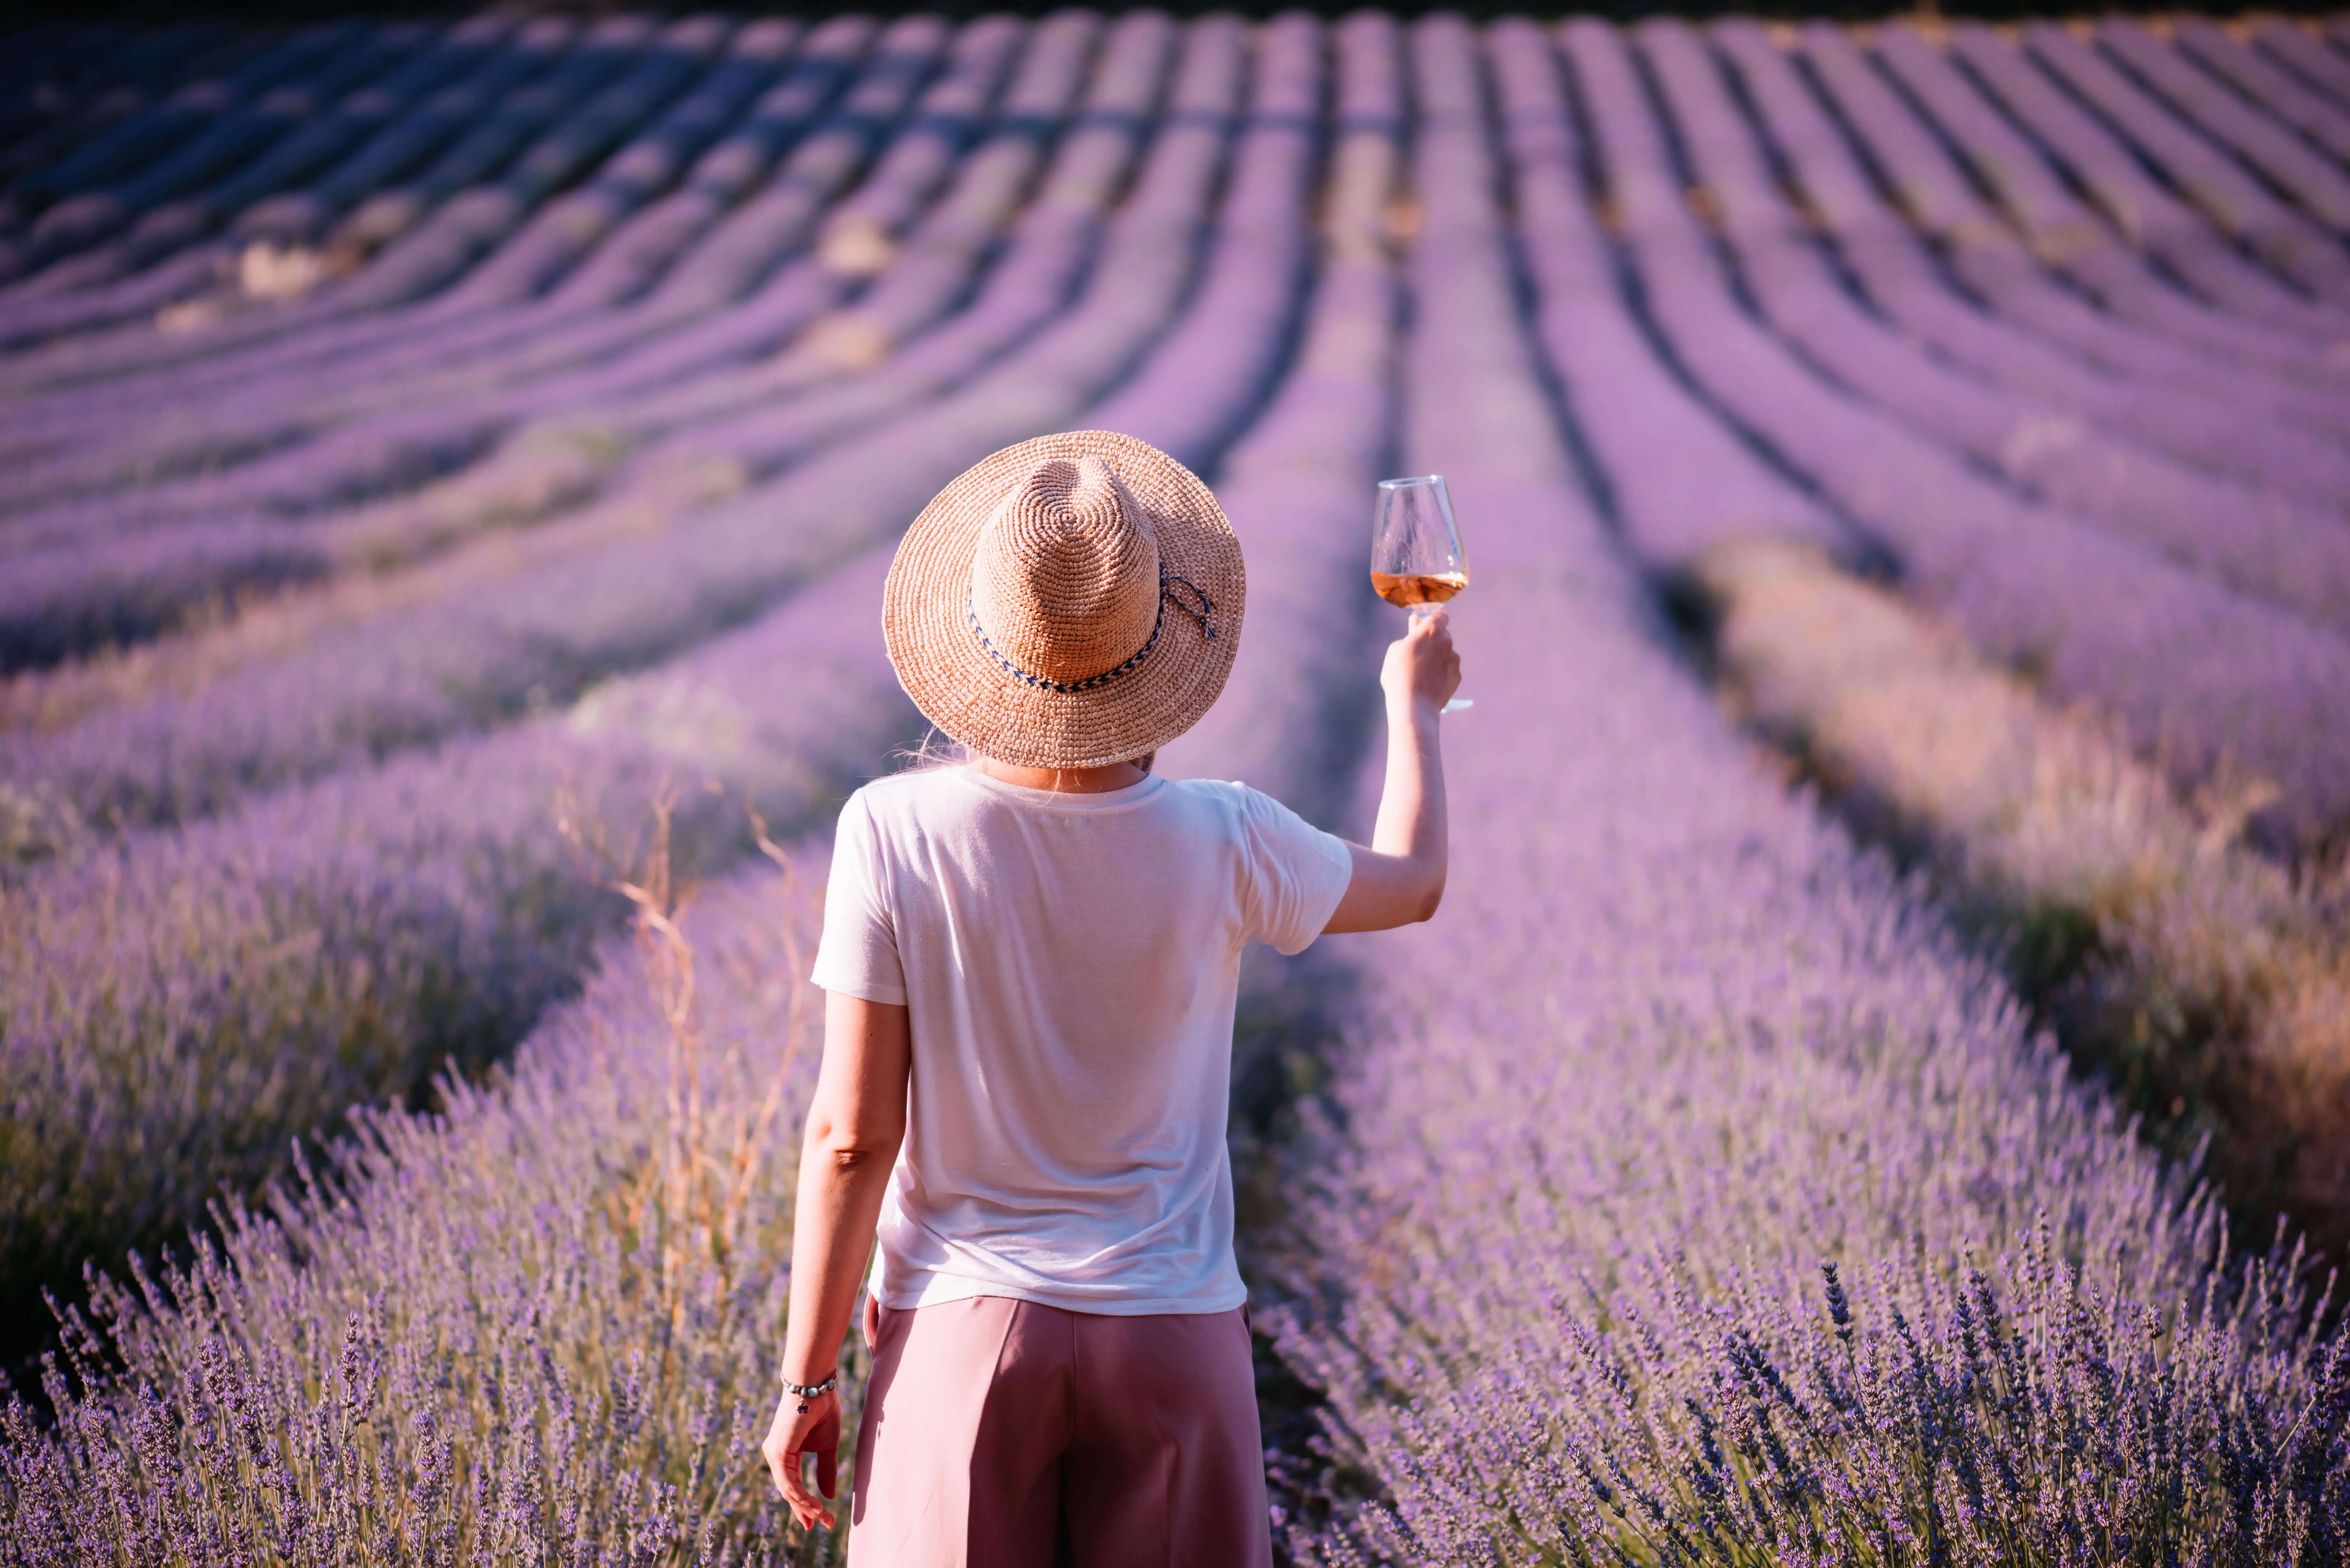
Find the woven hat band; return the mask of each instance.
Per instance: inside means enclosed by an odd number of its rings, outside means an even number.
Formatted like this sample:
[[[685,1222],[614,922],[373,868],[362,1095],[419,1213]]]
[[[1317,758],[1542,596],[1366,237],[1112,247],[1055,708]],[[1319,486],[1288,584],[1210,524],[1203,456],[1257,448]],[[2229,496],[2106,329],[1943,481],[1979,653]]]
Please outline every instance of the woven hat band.
[[[1042,462],[1004,496],[979,534],[972,563],[970,607],[976,628],[1000,663],[1051,688],[1072,688],[1125,666],[1150,639],[1160,617],[1159,551],[1139,504],[1113,468],[1097,456]]]

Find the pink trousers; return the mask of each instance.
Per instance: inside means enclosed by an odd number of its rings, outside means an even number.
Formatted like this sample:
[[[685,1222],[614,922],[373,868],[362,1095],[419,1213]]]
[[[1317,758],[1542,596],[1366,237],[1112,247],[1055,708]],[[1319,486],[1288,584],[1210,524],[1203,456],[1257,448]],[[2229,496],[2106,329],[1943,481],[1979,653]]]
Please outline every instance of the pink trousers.
[[[1270,1524],[1249,1335],[1243,1310],[1200,1315],[1115,1316],[1083,1314],[1003,1298],[979,1298],[882,1314],[860,1430],[850,1548],[857,1568],[1271,1568]]]

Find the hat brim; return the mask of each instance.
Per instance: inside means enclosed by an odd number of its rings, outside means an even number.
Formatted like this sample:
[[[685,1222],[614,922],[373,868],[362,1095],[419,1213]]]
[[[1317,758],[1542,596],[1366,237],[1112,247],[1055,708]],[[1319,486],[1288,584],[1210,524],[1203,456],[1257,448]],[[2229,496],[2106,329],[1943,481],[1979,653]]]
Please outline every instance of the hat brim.
[[[1137,438],[1109,431],[1082,431],[1043,436],[1003,449],[967,470],[940,492],[915,519],[897,549],[884,590],[884,632],[889,658],[908,695],[936,728],[973,752],[1015,765],[1056,768],[1103,766],[1153,753],[1194,725],[1221,694],[1237,650],[1245,607],[1245,578],[1239,541],[1210,489],[1181,462]],[[1100,687],[1068,693],[1034,687],[1000,667],[972,634],[968,617],[973,556],[980,532],[999,503],[1042,462],[1097,457],[1116,470],[1145,514],[1166,572],[1188,580],[1210,601],[1212,635],[1172,603],[1163,607],[1159,638],[1142,664]]]

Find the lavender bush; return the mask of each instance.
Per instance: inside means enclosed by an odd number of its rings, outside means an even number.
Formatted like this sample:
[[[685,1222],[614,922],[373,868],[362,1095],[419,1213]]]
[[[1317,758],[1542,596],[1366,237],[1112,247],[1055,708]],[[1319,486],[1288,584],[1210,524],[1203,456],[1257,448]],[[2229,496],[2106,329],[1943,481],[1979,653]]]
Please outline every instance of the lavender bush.
[[[2336,433],[2350,428],[2350,405],[2327,391],[2322,375],[2296,376],[2248,364],[2215,343],[2147,330],[2131,319],[2134,301],[2149,303],[2149,322],[2168,309],[2190,321],[2206,321],[2188,295],[2163,289],[2117,245],[2108,243],[2093,250],[2109,263],[2100,282],[2096,267],[2065,265],[2051,222],[2033,254],[2019,223],[1979,192],[1945,130],[1840,28],[1816,24],[1804,27],[1799,61],[1894,209],[1929,243],[1952,278],[1995,312],[2128,379],[2156,379],[2210,389],[2241,408],[2259,408],[2273,421]],[[1965,123],[1995,135],[2003,128],[1937,57],[1919,58],[1920,78],[1942,101],[1958,106]],[[2075,207],[2074,235],[2091,215]],[[2209,324],[2224,330],[2227,318],[2210,315]],[[2060,204],[2065,194],[2058,185],[2051,192]],[[1835,200],[1815,190],[1814,202]]]
[[[0,1441],[0,1504],[14,1562],[59,1565],[126,1561],[209,1561],[238,1550],[285,1563],[563,1559],[652,1563],[838,1561],[837,1541],[806,1542],[773,1494],[761,1456],[788,1287],[793,1148],[814,1066],[817,1007],[805,983],[823,854],[792,854],[790,880],[764,866],[690,898],[685,884],[639,871],[638,940],[609,946],[595,985],[544,1025],[495,1082],[478,1089],[448,1080],[433,1113],[372,1115],[315,1168],[257,1202],[229,1207],[219,1237],[189,1265],[102,1283],[47,1370],[48,1422],[13,1403]]]
[[[2338,898],[2319,877],[2293,877],[2238,838],[2243,803],[2181,799],[2092,715],[2053,710],[1915,608],[1783,542],[1741,541],[1710,551],[1694,570],[1716,618],[1711,643],[1743,712],[1784,741],[1871,830],[1927,852],[1965,920],[2007,950],[2017,986],[2078,1053],[2108,1072],[2122,1100],[2159,1118],[2163,1140],[2174,1150],[2216,1136],[2210,1161],[2241,1212],[2290,1214],[2334,1251],[2350,1230],[2350,1090],[2334,1045],[2350,1007],[2350,975]]]
[[[2345,1351],[2312,1336],[2290,1259],[2236,1279],[2222,1266],[2210,1204],[2191,1199],[2025,1032],[2011,1002],[1891,878],[1761,778],[1595,556],[1593,521],[1562,475],[1564,451],[1472,445],[1480,425],[1453,417],[1460,378],[1540,402],[1518,350],[1468,331],[1466,270],[1415,271],[1451,300],[1408,382],[1407,441],[1440,440],[1453,470],[1524,498],[1482,527],[1509,567],[1460,603],[1482,654],[1478,695],[1510,723],[1455,726],[1456,873],[1442,920],[1359,952],[1365,1006],[1305,1155],[1284,1354],[1329,1396],[1322,1450],[1293,1460],[1336,1479],[1296,1517],[1293,1548],[1314,1562],[2331,1561],[2350,1469],[2340,1431]],[[1464,28],[1431,21],[1413,39],[1422,122],[1476,114],[1474,59]],[[1419,155],[1473,193],[1473,169],[1424,133]],[[1540,848],[1493,824],[1544,821]]]
[[[2270,117],[2251,107],[2194,65],[2192,56],[2167,48],[2141,26],[2116,23],[2101,27],[2096,37],[2102,52],[2170,114],[2220,143],[2305,208],[2308,215],[2337,232],[2350,226],[2350,176],[2312,150]],[[2288,110],[2295,95],[2287,90]]]
[[[2200,469],[2226,474],[2255,490],[2273,490],[2313,504],[2301,521],[2323,524],[2324,508],[2338,510],[2350,496],[2350,474],[2340,441],[2255,409],[2251,414],[2195,386],[2164,387],[2115,376],[2012,327],[1950,287],[1908,237],[1896,213],[1873,201],[1867,180],[1794,65],[1759,26],[1725,23],[1714,34],[1757,118],[1774,166],[1800,191],[1833,238],[1835,256],[1866,283],[1872,301],[1939,352],[1986,379],[2040,402],[2043,410],[2066,410],[2134,444],[2154,448]],[[2246,496],[2239,511],[2256,511],[2260,504]]]
[[[995,445],[1076,423],[1131,429],[1212,473],[1251,556],[1251,624],[1224,701],[1158,765],[1252,781],[1359,834],[1380,613],[1363,579],[1368,483],[1407,469],[1451,477],[1474,572],[1457,609],[1477,709],[1450,721],[1458,863],[1435,925],[1250,968],[1234,1131],[1284,1540],[1299,1563],[2333,1563],[2345,1555],[2350,1364],[2308,1258],[2231,1241],[2220,1213],[2257,1181],[2240,1152],[2170,1166],[2045,1035],[1945,899],[2095,895],[2106,1002],[2232,997],[2297,1051],[2212,1063],[2213,1104],[2307,1067],[2293,1137],[2331,1125],[2341,983],[2327,847],[2350,816],[2344,588],[2343,47],[2320,29],[1875,27],[1201,19],[1071,11],[1021,19],[643,17],[11,33],[0,70],[0,637],[18,665],[0,698],[0,1288],[13,1326],[58,1295],[55,1355],[0,1428],[0,1539],[27,1562],[838,1561],[845,1543],[789,1534],[755,1460],[787,1282],[788,1148],[808,1068],[804,906],[778,907],[753,826],[819,836],[832,800],[920,733],[875,635],[889,542],[938,484]],[[1705,677],[1937,834],[1939,882],[1899,877],[1788,785],[1792,763],[1726,717]],[[1701,663],[1659,615],[1657,584],[1711,586],[1725,615]]]
[[[2224,779],[2231,764],[2269,779],[2282,792],[2271,815],[2275,837],[2322,842],[2350,806],[2334,784],[2340,769],[2315,759],[2334,742],[2322,694],[2350,680],[2350,641],[2246,598],[2142,548],[1997,483],[1939,441],[1866,400],[1745,311],[1715,238],[1684,203],[1679,175],[1626,39],[1596,22],[1572,21],[1560,30],[1630,264],[1648,319],[1689,373],[1738,421],[1896,553],[1914,587],[1994,655],[2033,666],[2054,691],[2106,705],[2191,788]],[[2080,595],[2070,585],[2098,580],[2106,591]]]
[[[528,84],[511,86],[406,186],[376,193],[338,225],[328,244],[353,254],[373,255],[463,192],[523,160],[548,123],[594,98],[650,38],[655,29],[642,16],[615,16],[570,35],[561,54]],[[11,386],[70,388],[78,383],[162,370],[252,344],[265,361],[269,344],[321,326],[330,332],[343,315],[366,309],[362,296],[330,286],[298,299],[286,310],[253,313],[200,331],[167,333],[142,323],[56,344],[22,358],[7,377]],[[387,294],[395,301],[403,296],[396,274]],[[554,141],[558,158],[566,141]]]
[[[1714,193],[1739,276],[1773,322],[1830,375],[1928,435],[1947,441],[2054,506],[2141,538],[2239,589],[2275,599],[2318,623],[2350,628],[2350,542],[2332,559],[2338,529],[2328,507],[2251,492],[2095,427],[2123,417],[2103,398],[2085,408],[2006,396],[1936,362],[1860,309],[1813,247],[1786,240],[1791,223],[1750,126],[1740,122],[1718,67],[1687,27],[1662,22],[1642,26],[1640,38],[1694,175]],[[1938,348],[1968,338],[1976,367],[1998,348],[1997,333],[1940,319],[1912,302],[1934,297],[1921,290],[1887,291],[1878,298],[1894,316]],[[2162,428],[2210,426],[2213,415],[2176,405]],[[2319,462],[2340,460],[2339,446],[2318,446]],[[1776,61],[1751,48],[1747,56],[1758,68]],[[2147,424],[2147,403],[2126,423]]]
[[[748,806],[781,828],[806,823],[920,729],[889,675],[875,620],[845,637],[834,607],[877,605],[886,556],[868,556],[799,601],[668,668],[599,688],[569,711],[395,764],[283,793],[189,831],[140,835],[58,866],[12,890],[0,923],[0,1133],[12,1151],[0,1189],[0,1269],[12,1314],[29,1311],[42,1283],[72,1278],[80,1260],[172,1239],[225,1187],[242,1192],[282,1167],[288,1139],[330,1125],[348,1106],[407,1095],[449,1062],[473,1067],[501,1057],[541,1010],[569,992],[615,911],[562,828],[625,835],[664,788],[680,793],[673,849],[682,870],[719,867],[744,848]]]
[[[645,662],[754,610],[900,526],[937,486],[993,446],[1063,423],[1133,368],[1175,311],[1190,281],[1238,118],[1230,34],[1210,20],[1203,85],[1222,98],[1222,115],[1200,111],[1157,142],[1080,301],[1050,327],[958,389],[882,428],[834,444],[777,480],[681,518],[625,511],[585,520],[582,530],[603,547],[570,553],[520,578],[502,576],[423,605],[396,626],[368,625],[213,683],[192,698],[172,697],[100,717],[66,734],[19,746],[0,768],[13,794],[54,820],[59,803],[73,803],[86,822],[168,822],[205,814],[252,789],[341,766],[359,749],[380,753],[469,729],[535,700],[561,699],[597,674]],[[1296,78],[1274,75],[1260,85],[1273,113],[1288,113],[1299,90]],[[178,737],[166,753],[123,742],[140,732]],[[1256,156],[1281,157],[1278,144],[1264,144]]]
[[[2225,299],[2225,281],[2205,282],[2193,293],[2168,285],[2162,270],[2182,265],[2165,254],[2160,260],[2136,246],[2118,193],[2095,192],[2105,206],[2082,200],[2042,151],[2004,112],[2005,103],[1913,30],[1896,25],[1881,33],[1877,56],[1891,78],[1916,98],[2032,242],[2034,253],[2126,319],[2226,355],[2242,357],[2322,386],[2328,382],[2309,341],[2259,319],[2210,303]],[[2042,112],[2053,112],[2069,131],[2081,130],[2064,117],[2063,105],[2037,100],[2028,78],[2022,86]]]
[[[2210,143],[2209,130],[2182,119],[2118,70],[2113,61],[2062,30],[2037,23],[2025,31],[2026,47],[2044,69],[2087,105],[2120,136],[2137,157],[2152,165],[2200,212],[2301,290],[2335,306],[2350,302],[2350,259],[2344,258],[2339,230],[2344,213],[2342,177],[2318,183],[2282,175],[2274,165],[2262,171],[2289,191],[2299,205],[2280,200],[2254,176]]]
[[[2096,118],[2010,45],[1979,25],[1954,28],[1950,52],[1965,69],[2106,208],[2132,239],[2190,283],[2195,290],[2256,321],[2328,335],[2341,330],[2338,316],[2312,301],[2282,277],[2237,249],[2230,238],[2250,236],[2241,219],[2234,234],[2225,234],[2150,173],[2125,133]],[[2106,111],[2122,106],[2109,99]]]
[[[2350,117],[2292,70],[2263,55],[2255,46],[2207,21],[2189,19],[2173,34],[2181,53],[2197,67],[2313,143],[2340,159],[2350,151]],[[2189,88],[2202,102],[2207,88]]]
[[[12,1280],[53,1279],[77,1257],[172,1234],[223,1181],[238,1189],[277,1166],[286,1137],[329,1120],[348,1100],[405,1091],[446,1054],[490,1059],[572,981],[609,904],[579,878],[554,824],[556,801],[590,820],[617,820],[668,777],[712,780],[780,824],[799,821],[842,782],[910,736],[870,620],[889,531],[945,473],[908,472],[913,452],[945,469],[1043,422],[1121,368],[1170,312],[1191,255],[1189,239],[1231,136],[1213,119],[1163,142],[1113,244],[1159,256],[1157,291],[1127,286],[1085,307],[1039,344],[1050,353],[1033,372],[1014,360],[989,376],[994,396],[935,410],[931,446],[895,445],[889,473],[850,446],[832,452],[834,535],[776,538],[764,514],[737,514],[735,535],[753,550],[815,548],[801,597],[673,666],[595,689],[563,719],[551,717],[255,799],[210,821],[94,846],[67,829],[57,862],[27,878],[1,945],[17,1160],[7,1199]],[[678,821],[682,847],[712,858],[740,850],[741,817],[730,798],[700,795]],[[1302,73],[1261,83],[1267,118],[1286,122],[1314,85],[1309,34],[1291,27],[1286,59]],[[1243,150],[1295,174],[1295,136],[1287,130]],[[1204,59],[1228,67],[1234,31],[1211,23]],[[745,565],[703,550],[693,569],[742,581]],[[1244,171],[1234,192],[1281,189]],[[1238,85],[1225,68],[1207,73],[1228,97]],[[853,564],[828,579],[820,562],[847,556]],[[862,606],[854,638],[835,618]],[[677,602],[681,631],[695,622],[691,601]],[[161,1145],[176,1151],[167,1162],[136,1156]],[[576,628],[584,604],[575,597],[560,612]],[[50,823],[75,797],[56,795]]]

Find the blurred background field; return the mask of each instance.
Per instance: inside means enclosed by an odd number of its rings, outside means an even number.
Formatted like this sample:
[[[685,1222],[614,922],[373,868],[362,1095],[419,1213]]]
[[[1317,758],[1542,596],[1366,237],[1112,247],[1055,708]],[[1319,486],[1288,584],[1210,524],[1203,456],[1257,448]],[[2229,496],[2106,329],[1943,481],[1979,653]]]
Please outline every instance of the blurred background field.
[[[413,9],[276,6],[187,16],[124,5],[0,33],[0,1347],[16,1390],[0,1431],[0,1557],[36,1563],[840,1562],[854,1540],[792,1532],[757,1459],[781,1334],[796,1117],[815,1061],[806,952],[838,800],[926,740],[880,649],[879,589],[896,535],[937,486],[995,447],[1059,428],[1114,427],[1162,445],[1214,482],[1247,551],[1249,613],[1232,684],[1160,770],[1245,780],[1359,837],[1376,793],[1378,649],[1397,629],[1365,570],[1373,482],[1440,470],[1458,498],[1473,580],[1454,608],[1477,709],[1448,722],[1458,869],[1434,924],[1250,967],[1232,1127],[1282,1552],[1294,1563],[2340,1563],[2350,1559],[2350,1358],[2334,1282],[2350,1218],[2350,18],[1312,11]]]

